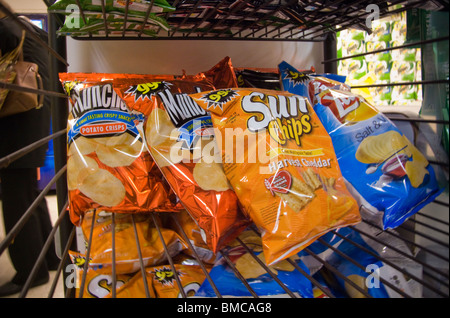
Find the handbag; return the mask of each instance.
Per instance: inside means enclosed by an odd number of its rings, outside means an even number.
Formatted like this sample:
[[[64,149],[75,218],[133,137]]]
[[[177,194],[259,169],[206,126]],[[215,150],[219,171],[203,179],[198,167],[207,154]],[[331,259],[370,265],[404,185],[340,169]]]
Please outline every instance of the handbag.
[[[25,37],[25,31],[23,31],[21,41],[17,47],[0,59],[0,81],[7,83],[16,85],[25,88],[36,90],[42,89],[43,87],[42,79],[38,72],[38,65],[35,63],[23,61],[23,45]],[[42,107],[43,103],[44,95],[38,94],[33,92],[14,90],[0,89],[0,118],[24,112],[36,108]]]

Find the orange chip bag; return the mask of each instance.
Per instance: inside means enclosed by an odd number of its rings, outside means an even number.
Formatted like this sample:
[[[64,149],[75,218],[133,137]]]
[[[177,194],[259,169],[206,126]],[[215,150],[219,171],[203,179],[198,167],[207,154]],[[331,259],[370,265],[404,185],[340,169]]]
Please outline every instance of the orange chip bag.
[[[82,296],[84,298],[108,298],[112,291],[112,284],[113,278],[110,273],[105,272],[101,268],[100,270],[89,268],[85,274],[84,271],[85,255],[73,251],[69,251],[69,255],[73,264],[73,266],[69,272],[69,275],[66,279],[66,284],[73,284],[76,292],[74,297],[79,297],[81,290],[82,281],[84,278],[84,286]],[[120,287],[128,283],[132,279],[133,275],[124,274],[116,275],[116,291],[120,290]]]
[[[161,265],[154,267],[147,267],[145,270],[146,282],[144,281],[141,271],[137,272],[133,277],[116,289],[116,298],[143,298],[147,297],[146,286],[147,285],[150,298],[178,298],[183,297],[171,266],[169,265]],[[196,265],[188,265],[174,264],[175,268],[181,284],[187,297],[194,296],[205,278],[205,275],[200,266]],[[113,293],[109,293],[105,298],[111,298]]]
[[[216,254],[213,253],[206,243],[202,236],[202,232],[196,223],[188,213],[187,211],[182,211],[179,213],[173,214],[173,218],[176,218],[176,220],[172,220],[170,227],[171,228],[182,236],[181,232],[182,230],[191,243],[197,255],[202,261],[206,263],[213,264],[217,258]],[[193,252],[190,248],[186,248],[183,252],[190,256],[194,256]]]
[[[214,87],[202,74],[169,81],[149,82],[142,80],[118,80],[114,82],[119,94],[127,104],[129,108],[142,113],[145,117],[144,128],[145,141],[152,156],[168,182],[188,212],[204,232],[205,240],[211,250],[215,253],[228,242],[235,238],[250,223],[239,210],[237,197],[228,184],[221,164],[214,161],[217,151],[210,116],[191,99],[187,94],[206,90],[210,90]]]
[[[157,298],[178,298],[183,297],[171,266],[167,265],[162,266],[158,266],[151,268],[147,268],[146,271],[152,278],[152,285],[155,291]],[[189,265],[175,264],[174,267],[180,280],[183,290],[187,297],[194,296],[206,277],[200,266],[196,265]]]
[[[238,83],[236,75],[234,69],[231,62],[231,58],[227,56],[215,65],[209,70],[204,72],[205,76],[211,81],[216,89],[227,88],[238,87]]]
[[[226,176],[235,191],[244,210],[259,228],[262,234],[264,256],[267,264],[271,265],[297,253],[322,235],[333,229],[357,223],[361,220],[357,203],[348,191],[344,183],[331,140],[306,98],[285,92],[247,88],[210,91],[190,95],[202,108],[211,112],[217,142],[220,146],[223,165]]]
[[[142,136],[143,117],[130,112],[126,105],[115,92],[113,88],[112,79],[119,77],[132,77],[136,75],[88,73],[60,73],[60,79],[66,92],[70,97],[70,107],[68,121],[67,142],[68,146],[67,171],[71,221],[77,226],[84,211],[98,208],[106,211],[126,213],[149,211],[172,211],[177,208],[175,203],[176,197],[164,181],[162,175],[146,149]]]
[[[144,281],[141,271],[139,271],[130,279],[124,284],[123,284],[118,288],[116,288],[116,298],[147,298],[147,296],[150,298],[157,298],[156,294],[152,286],[151,277],[149,273],[145,271],[145,276],[146,281]],[[112,298],[112,293],[110,293],[104,298]],[[146,290],[148,292],[148,296],[147,294]]]
[[[144,266],[152,266],[160,263],[166,260],[166,256],[165,251],[152,217],[147,214],[135,214],[133,215],[116,213],[114,221],[115,233],[115,247],[116,273],[132,273],[138,271],[140,267],[140,262],[138,246],[136,240],[136,232],[139,240],[139,246]],[[94,268],[99,268],[106,272],[112,272],[112,234],[113,222],[111,213],[101,211],[96,213],[94,223],[91,221],[95,213],[88,211],[84,216],[81,223],[81,227],[86,241],[90,239],[91,228],[93,223],[94,225],[91,242],[89,267]],[[179,236],[176,232],[170,229],[160,227],[160,232],[163,237],[171,256],[175,255],[187,248],[186,244]]]

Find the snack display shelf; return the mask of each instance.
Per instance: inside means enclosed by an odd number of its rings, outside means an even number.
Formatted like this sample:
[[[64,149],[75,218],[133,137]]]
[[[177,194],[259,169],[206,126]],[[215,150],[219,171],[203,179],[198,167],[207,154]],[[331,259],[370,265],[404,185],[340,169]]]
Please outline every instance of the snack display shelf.
[[[196,39],[208,40],[319,41],[324,43],[324,64],[326,72],[337,73],[335,43],[334,32],[356,25],[365,30],[365,22],[370,12],[366,10],[369,3],[364,1],[332,1],[308,2],[302,6],[296,1],[250,1],[174,1],[170,2],[177,10],[162,14],[170,26],[169,30],[158,29],[156,36],[146,36],[141,31],[130,35],[123,30],[122,34],[109,32],[104,1],[101,1],[105,28],[97,34],[74,35],[74,39],[86,41],[109,40],[152,40],[165,39],[182,40]],[[55,175],[17,224],[0,242],[0,254],[5,252],[39,203],[56,183],[57,200],[59,216],[34,268],[19,297],[26,297],[38,268],[52,242],[56,239],[61,260],[56,276],[48,292],[48,297],[53,297],[59,279],[66,279],[68,274],[64,270],[70,263],[69,250],[79,250],[77,243],[77,228],[70,222],[68,214],[68,193],[66,179],[66,154],[67,97],[63,92],[57,73],[67,71],[65,36],[57,36],[57,32],[63,24],[64,16],[49,12],[49,51],[53,56],[51,64],[51,90],[38,93],[50,95],[52,102],[52,135],[28,146],[0,160],[0,168],[5,167],[15,160],[50,140],[54,142]],[[420,274],[410,272],[390,259],[365,247],[334,230],[334,234],[342,240],[351,244],[365,253],[400,272],[414,284],[421,286],[424,297],[449,297],[448,283],[449,245],[448,218],[433,215],[433,210],[448,209],[448,194],[440,197],[394,230],[384,230],[369,220],[362,220],[363,224],[377,230],[376,234],[354,226],[350,227],[366,239],[384,246],[384,250],[389,250],[422,268]],[[358,297],[372,297],[366,290],[326,261],[325,257],[307,247],[304,252],[321,268],[323,274],[342,279],[357,292]],[[412,130],[419,131],[424,124],[433,127],[450,124],[448,120],[384,112],[392,121],[407,123]],[[423,1],[370,1],[379,8],[380,17],[420,6]],[[170,213],[164,213],[164,217],[173,220],[218,298],[223,297],[177,219]],[[238,242],[284,291],[286,296],[295,298],[300,296],[288,288],[269,267],[264,264],[246,243],[238,238]],[[180,297],[189,297],[182,286],[166,243],[156,220],[156,214],[150,214],[155,225],[180,292]],[[307,278],[321,292],[323,297],[337,297],[331,291],[294,261],[288,260],[291,266]],[[253,297],[259,296],[247,282],[231,260],[226,248],[218,252]],[[439,171],[440,177],[448,183],[448,152],[446,158],[427,157],[428,161]],[[336,253],[364,272],[367,268],[319,237],[318,242],[328,251]],[[112,297],[116,297],[115,232],[115,218],[112,214]],[[129,244],[136,244],[142,277],[146,277],[143,257],[140,252],[141,248],[136,229],[135,215],[131,215],[136,240]],[[380,277],[380,281],[401,297],[413,297],[400,288],[396,282]],[[83,297],[86,275],[82,274],[79,293],[75,293],[75,288],[64,286],[65,297]],[[392,50],[434,42],[449,41],[446,37],[406,44],[385,50]],[[447,78],[430,81],[417,81],[421,85],[434,85],[448,82]],[[93,225],[85,247],[87,261],[92,241]],[[390,242],[390,237],[403,243],[410,251],[405,250]],[[150,1],[142,27],[151,12],[154,1]],[[150,297],[150,287],[144,278],[145,296]],[[126,2],[123,20],[125,26],[130,0]],[[0,87],[15,90],[22,88],[2,83]],[[369,86],[399,85],[403,83],[375,84]],[[84,263],[83,273],[87,273],[88,261]],[[448,9],[448,2],[442,1],[441,5]],[[403,5],[401,9],[392,9],[396,5]],[[81,17],[85,20],[85,13],[81,9]],[[52,1],[44,1],[49,7]],[[367,86],[354,86],[362,89]]]

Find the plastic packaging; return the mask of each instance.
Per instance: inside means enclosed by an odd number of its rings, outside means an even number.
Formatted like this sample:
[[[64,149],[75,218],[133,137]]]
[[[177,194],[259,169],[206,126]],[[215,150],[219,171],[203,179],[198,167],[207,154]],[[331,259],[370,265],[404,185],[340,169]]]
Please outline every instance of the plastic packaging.
[[[347,190],[343,180],[330,138],[317,117],[306,98],[284,92],[269,90],[238,88],[205,92],[189,95],[204,109],[210,111],[225,173],[244,211],[261,230],[266,263],[271,265],[295,254],[331,229],[358,223],[360,219],[357,203]]]
[[[80,218],[87,211],[94,209],[112,212],[127,213],[133,213],[157,211],[179,211],[182,207],[177,204],[175,195],[163,180],[161,173],[145,147],[142,128],[144,117],[138,114],[133,114],[122,99],[114,92],[112,80],[118,77],[130,77],[134,75],[91,73],[60,73],[60,79],[66,92],[70,97],[67,137],[68,150],[67,155],[67,174],[69,198],[70,219],[75,225],[79,225]]]
[[[427,204],[442,192],[437,183],[433,168],[422,154],[385,115],[380,112],[363,98],[350,92],[337,89],[324,88],[318,95],[314,110],[332,139],[337,158],[344,177],[350,184],[349,189],[357,200],[366,217],[380,223],[385,229],[396,227]],[[284,89],[293,93],[297,92],[298,88],[292,85],[287,81],[283,81]]]
[[[287,293],[277,281],[259,264],[254,260],[253,255],[237,242],[232,242],[222,253],[228,256],[250,287],[258,296],[275,297],[290,297]],[[226,297],[252,297],[252,293],[236,275],[230,266],[221,255],[209,273],[221,296]],[[294,295],[305,298],[313,298],[312,286],[311,282],[290,263],[284,261],[268,268]],[[251,249],[255,256],[262,260],[261,254],[262,248],[260,237],[258,236],[251,229],[242,233],[240,237],[243,242]],[[199,297],[217,297],[208,280],[205,280],[196,294]],[[298,257],[292,257],[293,262],[308,274],[308,270]]]
[[[204,74],[198,74],[194,76],[184,76],[179,79],[152,82],[136,79],[116,80],[115,85],[118,93],[125,101],[128,107],[144,116],[144,127],[145,143],[162,173],[185,208],[202,230],[202,234],[210,249],[215,253],[228,242],[235,238],[249,223],[239,209],[236,195],[231,189],[227,181],[221,164],[214,161],[216,145],[210,115],[196,104],[187,94],[210,89],[214,87],[211,82],[207,80]]]

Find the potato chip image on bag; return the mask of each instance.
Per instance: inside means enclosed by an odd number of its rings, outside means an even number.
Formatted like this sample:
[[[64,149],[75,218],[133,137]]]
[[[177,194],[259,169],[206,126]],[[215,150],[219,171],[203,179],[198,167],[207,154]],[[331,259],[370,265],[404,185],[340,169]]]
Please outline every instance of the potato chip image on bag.
[[[80,219],[87,210],[98,209],[112,212],[127,213],[177,211],[182,207],[177,202],[174,194],[164,181],[162,175],[147,150],[143,136],[143,116],[131,112],[126,105],[114,91],[112,81],[115,77],[128,78],[136,75],[92,73],[60,73],[60,79],[66,92],[70,97],[70,108],[68,121],[67,138],[68,149],[67,154],[67,182],[68,180],[70,218],[75,225],[79,225]]]
[[[306,98],[293,94],[271,90],[239,88],[241,89],[211,91],[190,95],[201,107],[210,111],[218,142],[221,146],[221,154],[225,175],[238,197],[240,204],[260,230],[262,237],[264,257],[267,264],[272,265],[296,254],[319,237],[333,229],[357,223],[361,220],[357,204],[349,193],[343,180],[331,140]]]
[[[224,173],[215,139],[210,115],[193,101],[187,94],[200,91],[213,89],[212,84],[199,74],[192,76],[185,76],[181,79],[148,82],[136,80],[115,80],[115,86],[118,93],[130,109],[140,112],[145,116],[144,127],[145,142],[153,159],[185,208],[201,229],[205,241],[211,250],[215,253],[228,242],[235,238],[250,222],[240,211],[236,195],[231,188]]]
[[[324,127],[331,137],[342,173],[352,194],[357,200],[362,212],[362,217],[377,223],[385,229],[398,227],[407,219],[436,198],[444,189],[439,187],[434,170],[422,153],[414,145],[414,140],[410,141],[392,121],[362,96],[351,92],[338,86],[332,87],[324,85],[318,85],[315,94],[315,102],[314,109]],[[309,96],[301,87],[284,79],[283,87],[286,91],[303,96]],[[284,62],[280,64],[280,68],[293,68]]]
[[[363,216],[380,223],[384,228],[395,228],[441,193],[433,168],[425,157],[403,133],[382,113],[378,111],[361,96],[329,89],[319,94],[319,102],[315,107],[317,113],[332,138],[344,177],[353,187],[352,191],[367,213]],[[350,96],[355,103],[353,107],[340,113],[333,111],[349,100]]]

